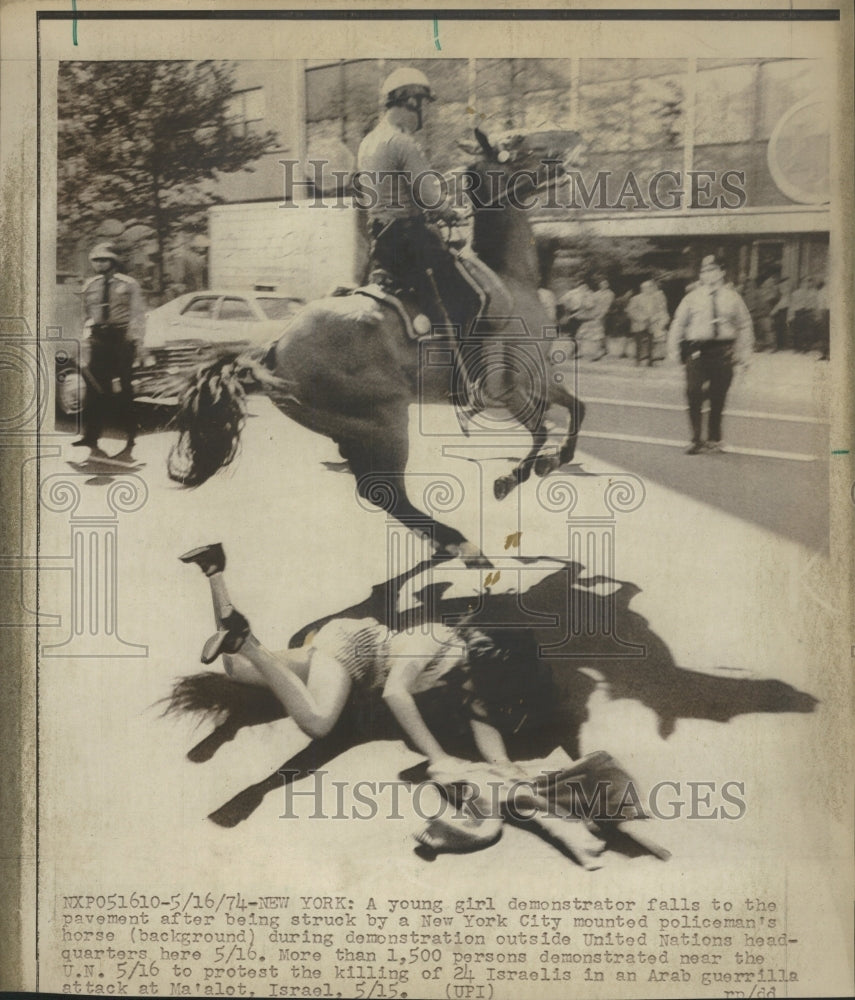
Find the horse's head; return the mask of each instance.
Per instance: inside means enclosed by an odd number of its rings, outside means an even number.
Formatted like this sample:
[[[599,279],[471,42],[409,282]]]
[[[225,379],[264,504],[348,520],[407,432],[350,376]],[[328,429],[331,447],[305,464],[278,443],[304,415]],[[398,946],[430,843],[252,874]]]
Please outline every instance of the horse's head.
[[[508,201],[519,204],[529,199],[533,193],[559,181],[570,170],[580,165],[585,148],[580,134],[572,130],[551,129],[537,130],[524,133],[511,131],[491,136],[476,127],[475,134],[476,144],[460,144],[466,151],[479,156],[467,172],[469,176],[467,192],[475,208],[493,206],[500,202]]]

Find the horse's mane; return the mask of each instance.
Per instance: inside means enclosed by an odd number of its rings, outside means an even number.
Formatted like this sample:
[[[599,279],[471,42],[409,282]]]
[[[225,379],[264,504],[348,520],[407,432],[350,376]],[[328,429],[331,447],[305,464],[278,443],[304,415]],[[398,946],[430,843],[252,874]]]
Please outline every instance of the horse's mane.
[[[473,218],[473,229],[472,248],[475,254],[492,270],[499,273],[505,269],[508,248],[507,235],[509,227],[509,214],[505,207],[485,208],[475,211]]]
[[[532,254],[532,247],[529,241],[530,227],[523,210],[511,207],[504,198],[504,191],[491,204],[478,205],[474,199],[472,250],[485,264],[498,274],[513,271],[518,274],[524,273],[535,285],[539,284],[539,267],[536,254]],[[470,172],[481,177],[481,183],[474,191],[491,191],[490,184],[485,182],[483,173],[474,167]],[[514,235],[514,223],[524,222],[524,232]]]

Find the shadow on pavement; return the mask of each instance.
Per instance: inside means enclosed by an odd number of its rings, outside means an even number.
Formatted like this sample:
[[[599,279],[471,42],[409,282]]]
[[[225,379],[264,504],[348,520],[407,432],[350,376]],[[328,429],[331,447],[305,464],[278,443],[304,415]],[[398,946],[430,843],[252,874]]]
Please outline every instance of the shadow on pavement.
[[[547,703],[537,717],[526,716],[505,734],[511,760],[543,758],[559,745],[574,759],[579,758],[579,730],[588,717],[588,699],[599,686],[613,698],[633,699],[657,713],[659,735],[667,740],[681,720],[697,719],[724,722],[745,713],[813,712],[818,699],[779,680],[746,676],[722,676],[689,670],[676,664],[665,641],[629,605],[640,590],[634,583],[582,576],[579,563],[552,560],[560,567],[521,594],[483,594],[476,609],[469,598],[443,599],[448,583],[427,587],[416,595],[423,603],[404,613],[398,612],[398,596],[404,583],[431,568],[427,562],[373,588],[367,600],[306,625],[291,638],[291,647],[301,646],[309,634],[335,618],[375,618],[397,631],[426,622],[452,624],[463,619],[488,631],[529,629],[538,645],[540,663],[550,667],[552,689]],[[217,823],[230,828],[250,816],[267,794],[290,782],[309,775],[343,752],[370,740],[402,738],[379,694],[372,702],[351,700],[334,730],[325,738],[316,740],[263,780],[245,789],[209,817]],[[267,689],[242,685],[219,673],[206,672],[181,679],[166,700],[166,713],[197,712],[216,720],[215,730],[187,754],[192,761],[207,761],[243,727],[262,724],[284,716],[284,709]],[[467,713],[450,688],[437,688],[419,697],[419,708],[447,751],[475,760]],[[613,592],[605,596],[598,589],[602,583],[610,583]],[[532,664],[519,663],[520,670],[532,671]]]

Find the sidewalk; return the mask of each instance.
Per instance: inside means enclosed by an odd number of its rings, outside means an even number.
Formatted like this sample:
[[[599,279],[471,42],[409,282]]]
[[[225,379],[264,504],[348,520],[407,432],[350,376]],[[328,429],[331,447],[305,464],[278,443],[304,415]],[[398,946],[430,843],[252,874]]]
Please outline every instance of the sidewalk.
[[[785,351],[780,353],[758,352],[753,355],[749,368],[736,374],[727,401],[728,409],[741,409],[826,418],[826,413],[820,410],[821,401],[827,399],[830,363],[818,361],[818,351],[806,355]],[[641,401],[684,402],[684,376],[682,365],[662,361],[649,368],[645,363],[637,367],[633,358],[627,359],[609,355],[596,362],[581,358],[577,364],[579,384],[583,397],[600,394],[600,386],[606,394],[606,385],[630,399]]]

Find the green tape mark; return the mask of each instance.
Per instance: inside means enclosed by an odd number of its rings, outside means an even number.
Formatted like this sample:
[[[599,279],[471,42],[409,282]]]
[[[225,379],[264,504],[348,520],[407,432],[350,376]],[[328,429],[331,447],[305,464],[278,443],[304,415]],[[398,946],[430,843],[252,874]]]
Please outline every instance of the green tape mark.
[[[72,31],[73,45],[78,46],[77,25],[78,23],[76,17],[72,21]],[[71,0],[72,4],[72,12],[76,14],[77,11],[76,0]]]
[[[433,31],[434,43],[437,50],[441,50],[441,45],[439,40],[439,36],[438,19],[434,17],[433,22]]]
[[[830,451],[833,456],[834,455],[849,454],[849,450],[847,449],[838,449]]]

